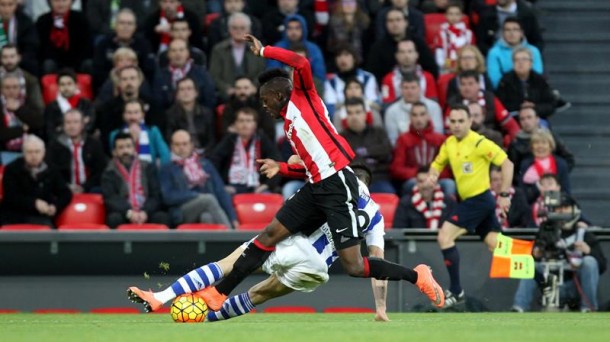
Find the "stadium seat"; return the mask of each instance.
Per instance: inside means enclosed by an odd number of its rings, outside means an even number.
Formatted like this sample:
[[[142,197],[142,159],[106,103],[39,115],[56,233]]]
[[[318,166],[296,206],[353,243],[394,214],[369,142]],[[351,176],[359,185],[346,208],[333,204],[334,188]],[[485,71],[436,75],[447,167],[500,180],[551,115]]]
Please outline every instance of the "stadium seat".
[[[34,313],[41,314],[72,314],[81,313],[81,311],[80,310],[72,309],[56,309],[50,308],[52,309],[39,309],[31,311]]]
[[[12,224],[10,225],[5,225],[0,228],[4,231],[50,231],[51,229],[50,227],[45,225],[29,224]]]
[[[139,314],[140,310],[137,309],[132,307],[105,307],[103,308],[98,308],[90,310],[90,313],[103,314]]]
[[[455,79],[455,74],[451,73],[447,73],[449,74],[444,74],[439,76],[437,83],[438,94],[439,98],[439,103],[441,107],[442,110],[443,108],[444,110],[447,99],[448,91],[448,86],[450,82],[454,77]]]
[[[221,224],[198,224],[193,223],[189,224],[182,224],[180,225],[175,229],[180,230],[193,230],[214,231],[225,231],[230,229],[226,226]]]
[[[392,227],[396,209],[398,205],[399,201],[399,197],[397,195],[385,193],[372,193],[371,197],[380,207],[380,211],[384,218],[385,229],[389,229]]]
[[[58,230],[67,231],[73,231],[77,230],[79,231],[100,230],[109,230],[110,228],[104,224],[86,223],[79,223],[77,224],[65,224],[58,227]]]
[[[214,13],[210,13],[205,15],[204,19],[204,23],[206,32],[207,32],[207,30],[210,26],[212,22],[220,16],[220,13],[216,12]]]
[[[268,307],[263,310],[264,313],[314,313],[316,312],[315,308],[308,306],[276,306],[272,307]]]
[[[119,225],[115,230],[130,231],[154,230],[166,230],[170,229],[165,225],[161,224],[148,223],[144,223],[146,224],[125,224]]]
[[[375,310],[371,309],[372,308],[356,307],[330,307],[323,310],[324,313],[375,313]]]
[[[271,222],[277,212],[281,207],[284,201],[282,196],[278,194],[238,194],[233,197],[233,201],[240,225],[239,230],[258,230],[262,229]]]
[[[71,203],[65,208],[56,220],[56,224],[58,227],[67,226],[73,226],[85,224],[99,224],[103,225],[105,222],[105,208],[102,196],[97,194],[75,194],[72,199]]]
[[[0,314],[10,314],[17,313],[21,312],[19,310],[9,309],[0,309]]]
[[[47,105],[56,99],[58,90],[57,79],[57,74],[48,74],[42,77],[41,81],[43,100],[46,106]],[[90,75],[86,74],[77,74],[77,88],[80,90],[81,96],[87,99],[92,100],[92,79]]]
[[[434,54],[435,48],[435,41],[436,37],[440,31],[440,26],[447,21],[445,14],[439,13],[424,14],[425,29],[426,27],[425,38],[426,43]],[[465,14],[462,18],[462,21],[470,28],[470,22],[468,17]]]
[[[158,314],[169,314],[171,310],[170,307],[162,307],[162,308],[156,311],[155,311],[151,313]]]

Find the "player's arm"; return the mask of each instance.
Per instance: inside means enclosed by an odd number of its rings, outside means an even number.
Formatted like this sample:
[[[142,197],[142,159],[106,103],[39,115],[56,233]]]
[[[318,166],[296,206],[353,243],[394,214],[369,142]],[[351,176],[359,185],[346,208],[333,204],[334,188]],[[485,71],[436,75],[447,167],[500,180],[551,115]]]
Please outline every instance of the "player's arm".
[[[282,48],[271,46],[263,47],[261,42],[252,35],[246,34],[244,40],[251,43],[251,51],[255,54],[262,57],[276,60],[285,64],[293,68],[295,72],[293,81],[295,89],[314,89],[313,77],[310,64],[308,59],[294,52]]]
[[[375,321],[389,321],[386,311],[387,286],[388,282],[387,280],[379,280],[371,278],[372,285],[372,289],[374,297],[376,310]],[[384,259],[384,250],[377,246],[368,246],[369,256]]]
[[[509,159],[506,153],[494,143],[486,139],[481,144],[481,150],[486,158],[493,164],[501,168],[502,180],[500,195],[498,197],[497,204],[503,213],[506,218],[511,204],[509,195],[507,195],[512,184],[514,172],[514,164]]]
[[[261,174],[265,175],[267,178],[271,178],[278,174],[285,177],[292,178],[302,179],[307,178],[306,169],[304,165],[300,162],[294,163],[289,160],[289,163],[284,162],[279,162],[272,159],[266,158],[268,159],[257,159],[256,161],[261,165],[259,170]]]

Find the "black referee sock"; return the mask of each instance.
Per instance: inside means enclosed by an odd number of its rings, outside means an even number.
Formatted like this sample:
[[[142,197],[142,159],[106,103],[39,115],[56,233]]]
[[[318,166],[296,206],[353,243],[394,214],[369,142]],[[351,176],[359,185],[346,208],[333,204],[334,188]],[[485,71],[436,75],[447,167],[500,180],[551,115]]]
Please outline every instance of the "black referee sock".
[[[234,264],[232,271],[226,276],[215,286],[217,291],[222,294],[228,295],[250,274],[262,265],[273,251],[275,250],[275,247],[267,247],[261,244],[255,239],[244,251]]]
[[[397,264],[388,261],[383,259],[371,257],[367,258],[364,258],[365,268],[365,276],[381,280],[391,280],[395,281],[400,280],[405,280],[415,284],[418,277],[417,273],[413,270]],[[368,267],[368,276],[366,273]]]

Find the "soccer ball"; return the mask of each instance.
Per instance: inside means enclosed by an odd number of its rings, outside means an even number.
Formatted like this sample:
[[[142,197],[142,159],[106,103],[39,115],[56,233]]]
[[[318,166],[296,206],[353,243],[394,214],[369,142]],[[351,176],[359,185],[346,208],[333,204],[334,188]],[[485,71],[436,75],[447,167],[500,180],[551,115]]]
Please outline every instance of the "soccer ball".
[[[172,303],[171,308],[171,315],[173,320],[178,323],[195,323],[204,321],[208,312],[208,307],[204,300],[196,294],[192,293],[190,294],[186,294],[176,297]]]

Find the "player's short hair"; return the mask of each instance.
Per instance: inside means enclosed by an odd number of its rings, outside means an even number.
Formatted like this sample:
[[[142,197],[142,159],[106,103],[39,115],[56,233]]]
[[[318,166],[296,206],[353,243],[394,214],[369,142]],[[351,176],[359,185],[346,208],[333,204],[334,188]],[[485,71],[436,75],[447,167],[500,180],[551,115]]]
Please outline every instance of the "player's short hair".
[[[501,172],[501,168],[498,166],[492,164],[490,167],[490,175],[491,173],[492,172]]]
[[[429,172],[430,168],[430,166],[428,165],[423,165],[418,167],[416,174],[425,173],[427,174]]]
[[[259,73],[258,79],[259,85],[262,86],[266,83],[275,78],[281,77],[282,78],[290,79],[288,72],[283,69],[279,68],[275,68],[264,71],[260,75]]]
[[[14,44],[10,43],[5,45],[1,48],[0,49],[0,54],[4,52],[6,50],[11,49],[15,49],[18,54],[20,54],[20,52],[18,46]]]
[[[357,178],[361,180],[367,187],[371,185],[372,179],[372,172],[370,168],[364,164],[359,162],[357,163],[352,163],[350,166],[352,169]]]
[[[113,149],[115,149],[118,141],[121,140],[130,140],[133,144],[134,142],[133,138],[130,133],[124,132],[120,132],[116,134],[113,140],[113,146],[112,144]]]
[[[451,105],[450,106],[450,111],[459,110],[465,111],[467,113],[467,117],[470,118],[471,116],[471,114],[468,106],[464,104],[460,103],[455,103]]]
[[[411,111],[409,112],[412,112],[413,108],[418,107],[422,107],[426,109],[426,113],[427,112],[427,108],[428,109],[426,104],[425,103],[420,101],[417,101],[413,103],[411,107]]]
[[[57,75],[56,83],[59,85],[60,81],[60,79],[64,77],[68,77],[72,79],[76,84],[77,82],[77,76],[74,70],[70,68],[66,68],[61,70],[60,70]]]
[[[258,121],[259,115],[257,111],[254,108],[246,106],[239,108],[236,112],[236,121],[240,113],[253,116],[254,120],[254,121]]]
[[[344,95],[345,95],[349,85],[353,83],[358,84],[364,94],[364,85],[361,81],[354,77],[352,77],[345,81],[344,91],[343,89]]]
[[[366,106],[364,101],[363,98],[357,97],[351,97],[346,99],[344,105],[346,106],[344,107],[353,106],[361,106],[366,112]]]
[[[130,99],[126,101],[125,102],[123,106],[123,110],[122,112],[124,113],[129,105],[134,104],[134,103],[139,105],[141,110],[144,114],[146,112],[145,107],[145,103],[139,99]]]

